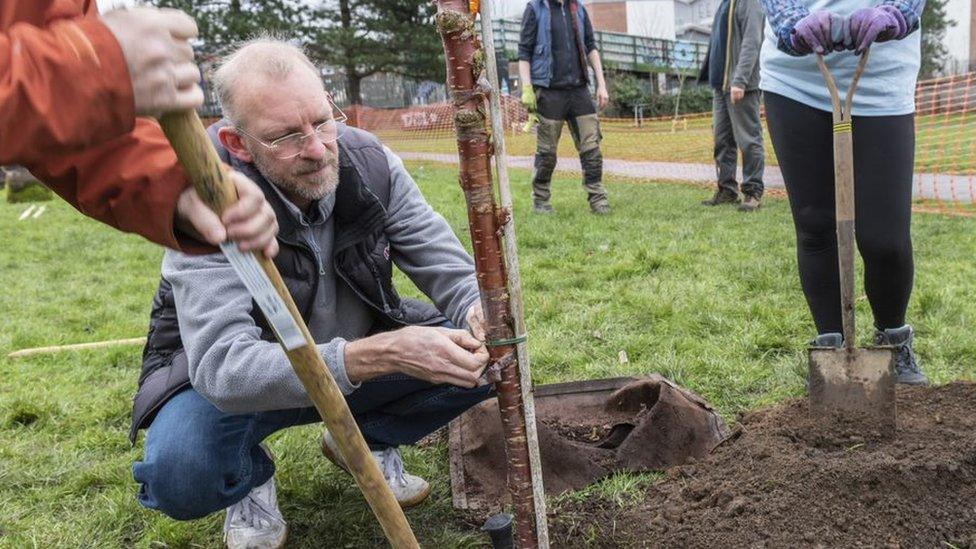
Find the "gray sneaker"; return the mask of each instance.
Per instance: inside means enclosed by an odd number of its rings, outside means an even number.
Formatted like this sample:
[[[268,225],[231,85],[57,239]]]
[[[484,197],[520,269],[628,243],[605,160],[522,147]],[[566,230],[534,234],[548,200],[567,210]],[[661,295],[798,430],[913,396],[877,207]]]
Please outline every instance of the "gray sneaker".
[[[533,213],[543,215],[551,215],[555,213],[555,210],[552,205],[548,202],[533,202]]]
[[[239,502],[227,508],[224,526],[224,541],[229,549],[278,549],[284,546],[287,535],[287,526],[278,506],[274,477],[272,476],[267,482],[253,489]],[[271,455],[267,448],[262,445],[264,451]]]
[[[841,333],[826,333],[819,335],[810,343],[811,347],[832,348],[838,348],[842,347],[844,343],[843,336]]]
[[[895,363],[896,382],[909,385],[928,386],[930,382],[921,370],[913,349],[913,330],[909,324],[902,327],[876,331],[875,340],[876,345],[889,345],[897,347],[897,352]]]
[[[420,504],[429,496],[431,489],[428,482],[417,476],[405,472],[401,456],[397,448],[392,447],[382,450],[375,450],[371,452],[400,506],[404,508],[412,507]],[[338,445],[330,432],[326,430],[322,438],[321,450],[324,456],[348,474],[348,468],[339,450]]]

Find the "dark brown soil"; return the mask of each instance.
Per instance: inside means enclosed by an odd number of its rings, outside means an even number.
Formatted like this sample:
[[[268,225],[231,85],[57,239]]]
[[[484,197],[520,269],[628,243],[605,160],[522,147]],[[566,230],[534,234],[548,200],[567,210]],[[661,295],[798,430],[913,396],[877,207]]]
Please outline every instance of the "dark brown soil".
[[[934,388],[898,388],[898,429],[893,438],[858,431],[853,426],[812,419],[803,399],[741,417],[737,435],[697,462],[667,470],[667,478],[650,487],[643,502],[636,505],[603,500],[575,501],[571,497],[551,510],[550,527],[553,547],[938,547],[976,548],[976,384],[960,382]]]

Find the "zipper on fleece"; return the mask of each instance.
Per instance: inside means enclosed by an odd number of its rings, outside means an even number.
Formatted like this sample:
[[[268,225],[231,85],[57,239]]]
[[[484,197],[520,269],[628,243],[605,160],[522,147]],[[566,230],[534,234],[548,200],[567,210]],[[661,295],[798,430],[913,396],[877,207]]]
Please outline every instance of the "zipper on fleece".
[[[730,90],[728,78],[730,70],[732,34],[733,29],[734,15],[736,0],[730,0],[729,10],[727,20],[727,32],[726,51],[724,72],[723,79],[723,92]]]

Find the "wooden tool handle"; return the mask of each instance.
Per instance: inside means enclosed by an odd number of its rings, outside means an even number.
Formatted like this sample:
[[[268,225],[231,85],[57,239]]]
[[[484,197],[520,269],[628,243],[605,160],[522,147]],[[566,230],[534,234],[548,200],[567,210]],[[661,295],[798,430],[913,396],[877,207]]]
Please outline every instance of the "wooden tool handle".
[[[858,82],[867,64],[869,50],[865,50],[857,66],[842,107],[836,82],[826,65],[822,54],[817,54],[817,62],[831,97],[833,108],[833,138],[835,182],[836,222],[843,330],[845,346],[848,350],[853,350],[856,342],[855,301],[855,207],[853,145],[851,113],[853,98]]]
[[[325,363],[274,263],[261,253],[256,253],[258,260],[304,335],[307,344],[286,353],[297,375],[339,446],[348,467],[381,525],[392,546],[396,548],[420,548],[418,543],[400,507],[369,450],[341,392]],[[235,188],[195,111],[163,115],[160,120],[163,129],[196,191],[218,215],[237,200]]]

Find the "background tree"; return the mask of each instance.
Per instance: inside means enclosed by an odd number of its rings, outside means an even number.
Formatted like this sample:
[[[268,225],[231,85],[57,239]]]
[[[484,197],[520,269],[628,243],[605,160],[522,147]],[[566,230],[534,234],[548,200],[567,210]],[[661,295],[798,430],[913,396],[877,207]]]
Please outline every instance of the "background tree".
[[[317,2],[298,0],[151,0],[156,6],[176,8],[186,12],[196,20],[200,31],[200,51],[205,55],[219,55],[238,42],[269,32],[297,42],[306,47],[313,61],[339,67],[345,75],[347,96],[352,104],[362,104],[361,82],[364,78],[381,72],[399,74],[411,79],[443,82],[445,78],[443,51],[433,23],[437,5],[427,0],[324,0]]]
[[[316,10],[309,50],[313,58],[341,68],[346,78],[347,97],[352,104],[361,104],[361,81],[366,77],[385,70],[394,63],[394,57],[368,24],[373,17],[365,0],[334,0]]]
[[[347,81],[347,93],[350,103],[362,104],[361,80],[379,72],[400,74],[413,79],[443,81],[445,77],[442,48],[432,21],[437,7],[427,0],[330,0],[316,10],[309,49],[315,59],[342,68]]]
[[[437,11],[435,3],[427,0],[368,0],[371,10],[377,16],[372,24],[373,29],[388,41],[390,50],[397,57],[395,65],[391,68],[392,72],[417,80],[428,80],[444,82],[446,78],[443,46],[435,28],[434,19]]]
[[[946,0],[927,0],[921,21],[922,37],[921,49],[922,53],[920,78],[930,78],[939,74],[945,69],[948,61],[948,51],[945,45],[945,35],[948,28],[958,23],[949,17],[946,10]]]
[[[221,54],[238,42],[252,38],[263,33],[271,33],[305,43],[308,39],[308,7],[303,5],[300,0],[153,0],[154,4],[161,7],[171,7],[184,11],[196,20],[200,33],[200,50],[205,54]]]

